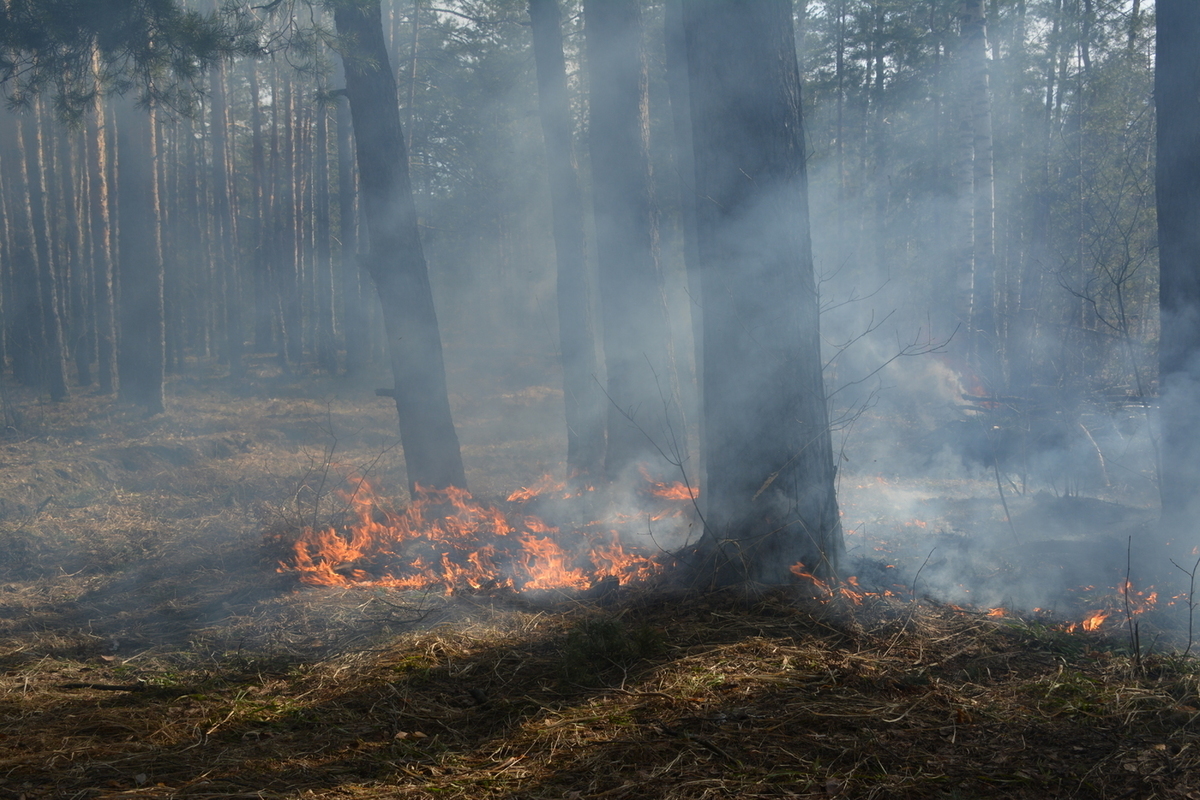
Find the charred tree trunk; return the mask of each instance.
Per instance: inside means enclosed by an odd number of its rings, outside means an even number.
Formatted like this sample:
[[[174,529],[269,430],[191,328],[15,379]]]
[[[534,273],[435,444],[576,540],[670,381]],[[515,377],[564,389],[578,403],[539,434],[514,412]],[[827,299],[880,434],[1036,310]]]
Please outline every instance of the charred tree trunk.
[[[567,471],[572,476],[600,475],[604,457],[604,412],[597,382],[598,364],[588,294],[583,202],[572,144],[572,129],[561,28],[560,10],[557,0],[530,0],[529,9],[537,74],[539,104],[551,196],[557,264],[557,302],[568,442]]]
[[[118,104],[123,112],[117,124],[119,231],[119,310],[120,334],[117,358],[121,399],[142,407],[148,416],[164,412],[165,339],[163,266],[158,218],[159,201],[155,169],[155,111],[136,107],[130,99]]]
[[[1200,110],[1195,91],[1200,82],[1200,5],[1192,0],[1157,0],[1157,15],[1155,93],[1157,134],[1156,191],[1160,271],[1160,306],[1161,332],[1159,358],[1161,406],[1161,446],[1160,487],[1166,539],[1179,541],[1185,522],[1189,530],[1197,508],[1197,488],[1200,484],[1200,463],[1195,444],[1200,424]],[[1178,542],[1190,548],[1194,541]]]
[[[686,440],[678,403],[662,278],[657,259],[657,229],[651,199],[646,68],[641,44],[642,26],[639,0],[584,0],[589,82],[590,121],[589,136],[598,260],[598,282],[608,394],[606,476],[614,481],[634,464],[649,463],[662,475],[673,469],[658,453],[665,452],[673,459],[685,459]]]
[[[843,544],[834,486],[835,473],[818,334],[818,303],[811,250],[799,78],[790,1],[784,0],[715,0],[684,5],[695,149],[699,255],[704,297],[704,409],[706,422],[708,539],[722,559],[717,582],[784,582],[797,562],[813,574],[835,576]]]
[[[370,242],[367,265],[382,303],[395,384],[394,391],[410,489],[419,486],[437,488],[466,485],[458,440],[450,410],[441,341],[426,262],[421,243],[396,95],[397,88],[385,49],[379,0],[340,0],[334,8],[336,30],[349,41],[342,56],[355,135],[359,182]]]

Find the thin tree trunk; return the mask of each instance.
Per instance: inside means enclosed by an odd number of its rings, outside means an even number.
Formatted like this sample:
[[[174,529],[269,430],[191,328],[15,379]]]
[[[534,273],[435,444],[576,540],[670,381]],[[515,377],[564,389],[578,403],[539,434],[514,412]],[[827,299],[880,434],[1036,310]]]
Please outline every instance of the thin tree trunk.
[[[59,266],[55,260],[51,241],[52,235],[47,206],[46,155],[42,104],[39,99],[35,104],[35,113],[26,119],[26,154],[34,237],[37,256],[38,284],[42,327],[40,339],[43,348],[40,357],[42,379],[53,400],[59,401],[67,399],[66,357],[63,340],[63,330],[59,307],[57,274]]]
[[[314,174],[313,178],[314,196],[314,263],[316,334],[316,352],[318,367],[329,374],[337,374],[337,361],[335,335],[331,216],[330,212],[328,119],[330,110],[323,96],[318,102],[315,109],[316,117],[314,141]]]
[[[367,307],[364,297],[362,271],[358,258],[358,217],[356,175],[354,160],[353,132],[348,98],[343,93],[339,97],[337,106],[338,192],[341,285],[342,285],[343,330],[346,350],[345,369],[347,374],[353,376],[361,374],[370,360],[370,347],[367,322]]]
[[[116,390],[116,378],[112,242],[113,233],[109,211],[111,203],[108,175],[111,148],[107,135],[104,101],[98,96],[90,113],[85,118],[87,147],[90,248],[98,381],[101,392],[109,395]]]
[[[334,15],[337,32],[351,41],[342,55],[354,129],[359,177],[371,248],[367,263],[382,304],[395,383],[394,391],[410,489],[467,486],[458,441],[450,410],[442,349],[430,282],[419,233],[396,94],[396,84],[386,55],[379,0],[363,0],[336,5]]]
[[[233,212],[232,192],[231,151],[227,135],[230,123],[225,87],[225,65],[221,63],[210,69],[210,93],[212,129],[213,200],[212,209],[217,239],[215,250],[219,257],[216,274],[219,281],[221,320],[223,340],[222,355],[229,366],[231,377],[241,377],[244,372],[243,357],[243,338],[239,291],[239,252],[237,246],[236,217]]]
[[[995,315],[995,239],[993,141],[990,89],[988,79],[986,23],[983,0],[964,0],[960,9],[961,37],[961,56],[965,70],[966,108],[971,139],[972,223],[971,258],[973,295],[971,305],[970,348],[975,369],[986,390],[992,393],[999,385]]]

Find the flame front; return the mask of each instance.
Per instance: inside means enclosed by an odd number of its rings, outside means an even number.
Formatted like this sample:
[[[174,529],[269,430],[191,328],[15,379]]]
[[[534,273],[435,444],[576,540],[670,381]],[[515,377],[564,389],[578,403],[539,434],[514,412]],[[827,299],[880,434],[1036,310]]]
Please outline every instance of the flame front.
[[[448,592],[510,588],[514,590],[585,589],[601,578],[615,578],[622,584],[645,579],[663,571],[662,563],[648,555],[626,550],[615,530],[578,532],[570,538],[581,546],[567,550],[560,541],[559,529],[532,515],[508,515],[501,509],[478,502],[462,489],[430,490],[418,487],[414,501],[400,513],[385,510],[376,500],[374,490],[364,479],[351,478],[355,491],[338,493],[347,505],[349,521],[336,527],[304,528],[292,546],[292,558],[279,566],[280,571],[294,573],[302,583],[317,586],[380,586],[407,589],[437,589]],[[517,503],[534,497],[539,491],[558,492],[564,487],[545,481],[534,487],[514,492],[509,499]]]

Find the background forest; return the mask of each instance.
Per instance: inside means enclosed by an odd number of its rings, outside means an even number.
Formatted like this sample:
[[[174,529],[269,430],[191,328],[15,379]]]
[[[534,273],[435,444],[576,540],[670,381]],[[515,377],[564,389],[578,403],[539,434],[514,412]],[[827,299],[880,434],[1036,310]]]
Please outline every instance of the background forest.
[[[826,307],[822,322],[831,357],[842,342],[858,341],[831,364],[830,389],[858,381],[897,352],[942,344],[966,390],[1029,397],[1032,386],[1142,396],[1150,391],[1157,331],[1153,186],[1152,19],[1139,2],[988,0],[986,52],[970,50],[971,33],[954,2],[837,1],[795,4],[804,93],[814,252]],[[151,140],[166,316],[166,374],[187,371],[189,358],[216,358],[238,376],[246,353],[271,353],[288,370],[360,373],[383,360],[379,311],[355,258],[359,241],[345,102],[339,98],[336,59],[298,19],[279,29],[269,58],[238,58],[199,79],[196,92],[159,106]],[[419,1],[384,3],[385,29],[397,76],[414,189],[446,344],[487,341],[504,352],[554,352],[554,252],[526,4],[499,0],[442,7]],[[3,357],[13,379],[62,399],[75,386],[117,386],[119,330],[137,319],[123,316],[119,227],[112,188],[120,184],[119,132],[136,94],[72,111],[69,128],[50,97],[19,97],[1,118]],[[662,7],[646,9],[644,43],[649,63],[649,134],[661,258],[679,359],[691,359],[678,199],[681,191],[665,72]],[[586,142],[587,70],[578,8],[563,15],[578,140]],[[317,9],[304,25],[329,25]],[[986,59],[987,84],[971,80]]]

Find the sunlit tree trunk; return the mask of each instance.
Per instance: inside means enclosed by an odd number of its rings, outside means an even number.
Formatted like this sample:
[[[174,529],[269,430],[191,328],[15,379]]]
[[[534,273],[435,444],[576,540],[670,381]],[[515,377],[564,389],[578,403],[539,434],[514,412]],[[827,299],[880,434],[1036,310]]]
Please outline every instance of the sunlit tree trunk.
[[[707,441],[707,537],[720,557],[717,581],[781,583],[789,579],[789,568],[802,561],[806,572],[835,576],[843,544],[834,486],[835,473],[818,335],[818,305],[809,232],[805,151],[791,3],[786,0],[713,0],[684,4],[695,151],[700,265],[704,300],[704,407]]]
[[[560,11],[557,0],[530,0],[529,7],[538,84],[538,97],[550,186],[557,265],[557,302],[568,442],[567,459],[568,473],[574,476],[599,476],[604,456],[604,410],[598,382],[598,366],[588,292],[583,202],[573,150],[571,117],[562,42]]]
[[[41,385],[40,361],[42,321],[38,285],[37,255],[34,240],[33,215],[27,170],[26,145],[20,118],[15,115],[4,115],[6,147],[2,164],[3,184],[0,188],[11,203],[8,216],[9,252],[11,263],[5,264],[7,276],[5,318],[7,349],[12,362],[13,377],[25,385]]]
[[[467,485],[458,442],[450,410],[441,341],[426,262],[420,237],[396,95],[397,89],[384,44],[379,0],[339,0],[333,9],[337,32],[349,40],[342,55],[354,131],[361,196],[371,244],[366,263],[381,300],[394,378],[394,391],[410,489],[420,486],[436,488]]]
[[[608,397],[606,475],[614,481],[635,464],[648,462],[659,475],[677,471],[669,462],[686,459],[686,436],[679,407],[662,278],[658,265],[657,230],[651,198],[646,64],[641,44],[642,26],[639,0],[584,0],[590,107],[589,145],[598,260],[598,283]],[[669,454],[665,461],[659,451]]]
[[[42,348],[39,360],[43,383],[53,400],[64,400],[68,396],[65,354],[57,272],[59,268],[54,255],[51,224],[47,207],[48,199],[46,174],[48,161],[42,104],[40,100],[35,102],[35,114],[24,117],[26,163],[37,265],[41,325],[40,340]]]
[[[91,285],[93,297],[98,384],[101,391],[107,395],[116,389],[116,376],[112,244],[112,228],[110,214],[111,199],[108,178],[108,169],[111,150],[105,122],[105,103],[98,97],[85,119],[85,130],[88,183],[89,231],[89,256],[92,275]]]

